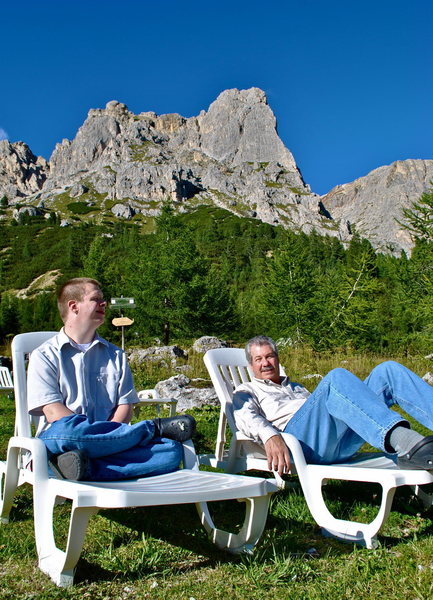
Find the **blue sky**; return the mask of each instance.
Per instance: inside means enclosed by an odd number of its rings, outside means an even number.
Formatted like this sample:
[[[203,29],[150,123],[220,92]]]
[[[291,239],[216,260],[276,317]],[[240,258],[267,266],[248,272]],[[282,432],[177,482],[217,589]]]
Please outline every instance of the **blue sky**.
[[[264,90],[277,119],[280,137],[293,154],[305,180],[315,193],[324,194],[337,184],[347,183],[395,160],[414,158],[433,159],[433,2],[429,0],[286,0],[192,1],[164,0],[3,0],[0,7],[0,138],[26,142],[34,153],[49,158],[56,144],[64,138],[72,139],[91,108],[103,108],[110,99],[123,102],[135,113],[152,110],[160,114],[176,112],[188,118],[208,107],[223,89],[258,87]]]

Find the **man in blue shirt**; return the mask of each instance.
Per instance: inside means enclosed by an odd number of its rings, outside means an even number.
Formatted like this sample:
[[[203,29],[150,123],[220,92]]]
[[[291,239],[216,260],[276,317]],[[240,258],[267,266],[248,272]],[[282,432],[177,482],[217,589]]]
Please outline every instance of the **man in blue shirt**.
[[[133,425],[128,424],[132,416],[132,405],[139,400],[133,384],[132,374],[123,351],[97,334],[96,330],[104,322],[106,305],[99,282],[88,278],[76,278],[66,283],[58,294],[58,307],[64,326],[59,334],[35,350],[30,357],[28,376],[28,404],[30,414],[40,418],[37,434],[46,443],[51,468],[58,477],[70,479],[107,480],[124,479],[170,472],[177,469],[182,459],[182,442],[190,438],[195,430],[195,420],[187,414],[172,418],[142,421]]]

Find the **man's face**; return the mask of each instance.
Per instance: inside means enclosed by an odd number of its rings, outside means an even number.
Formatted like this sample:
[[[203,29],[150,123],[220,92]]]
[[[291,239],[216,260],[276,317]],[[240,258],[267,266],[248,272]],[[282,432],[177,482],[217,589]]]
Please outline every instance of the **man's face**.
[[[279,360],[277,355],[269,344],[263,345],[253,345],[250,350],[251,358],[251,365],[255,377],[261,379],[269,379],[276,383],[280,383],[279,366]]]
[[[81,301],[76,301],[76,307],[80,320],[83,324],[94,325],[98,327],[104,322],[105,316],[106,302],[104,299],[103,294],[100,288],[92,284],[85,284],[83,297]]]

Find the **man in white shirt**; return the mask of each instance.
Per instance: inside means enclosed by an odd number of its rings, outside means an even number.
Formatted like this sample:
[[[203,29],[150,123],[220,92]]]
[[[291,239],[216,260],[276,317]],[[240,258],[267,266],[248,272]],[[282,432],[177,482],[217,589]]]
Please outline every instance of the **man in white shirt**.
[[[397,404],[426,427],[433,431],[433,388],[411,371],[398,363],[387,361],[375,367],[364,382],[345,369],[337,368],[328,373],[311,394],[304,387],[281,376],[278,352],[274,341],[266,336],[256,336],[246,344],[246,355],[254,374],[253,382],[237,386],[233,399],[235,420],[238,427],[244,434],[264,445],[270,469],[282,474],[288,472],[290,465],[290,454],[279,432],[292,433],[301,443],[307,462],[321,464],[347,461],[366,441],[377,448],[394,455],[399,468],[412,469],[433,469],[433,436],[424,437],[410,428],[409,422],[389,407]]]
[[[132,374],[123,351],[97,334],[96,330],[104,322],[106,303],[98,282],[88,278],[76,278],[66,283],[58,294],[58,307],[64,326],[58,335],[44,343],[31,354],[28,372],[28,404],[30,414],[40,417],[37,435],[42,439],[47,447],[50,465],[56,476],[71,479],[107,480],[124,479],[170,472],[178,468],[182,457],[181,442],[191,437],[195,428],[195,420],[189,415],[144,421],[129,425],[132,414],[132,405],[139,400],[133,384]]]

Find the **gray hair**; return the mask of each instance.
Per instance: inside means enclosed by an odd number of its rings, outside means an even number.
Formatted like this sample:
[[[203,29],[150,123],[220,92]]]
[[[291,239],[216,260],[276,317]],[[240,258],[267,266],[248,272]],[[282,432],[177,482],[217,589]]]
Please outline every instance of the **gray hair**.
[[[247,343],[245,347],[245,352],[248,363],[252,365],[251,347],[255,345],[261,346],[265,345],[269,345],[275,353],[278,358],[278,350],[276,344],[273,339],[267,336],[262,335],[258,335],[250,339]]]

